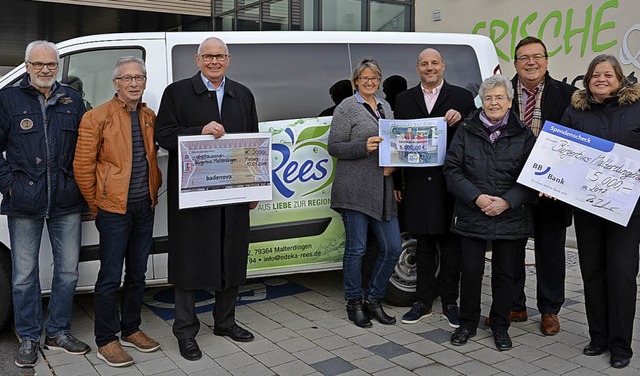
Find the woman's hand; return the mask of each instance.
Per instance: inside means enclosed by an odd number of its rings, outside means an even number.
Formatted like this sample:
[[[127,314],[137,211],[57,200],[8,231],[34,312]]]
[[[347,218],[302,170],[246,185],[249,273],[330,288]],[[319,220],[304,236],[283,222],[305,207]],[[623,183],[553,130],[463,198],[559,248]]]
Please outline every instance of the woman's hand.
[[[506,210],[510,208],[510,204],[507,201],[500,197],[496,196],[485,195],[491,200],[491,203],[487,206],[481,209],[486,215],[491,216],[497,216]]]
[[[475,203],[479,208],[483,209],[490,205],[493,201],[494,200],[491,200],[490,196],[486,194],[482,194],[476,199]]]
[[[370,153],[378,149],[379,143],[383,141],[383,138],[382,138],[378,136],[373,136],[368,138],[366,143],[367,151],[368,152]]]

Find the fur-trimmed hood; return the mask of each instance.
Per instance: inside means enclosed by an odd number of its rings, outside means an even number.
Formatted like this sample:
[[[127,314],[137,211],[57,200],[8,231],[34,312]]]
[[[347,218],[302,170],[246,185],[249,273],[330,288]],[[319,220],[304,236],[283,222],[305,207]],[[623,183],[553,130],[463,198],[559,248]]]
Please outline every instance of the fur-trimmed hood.
[[[632,84],[622,87],[614,97],[608,98],[612,101],[607,103],[614,103],[614,98],[617,98],[617,105],[628,105],[640,101],[640,84]],[[578,110],[584,111],[591,109],[592,104],[597,103],[585,89],[574,91],[571,101],[571,105]]]

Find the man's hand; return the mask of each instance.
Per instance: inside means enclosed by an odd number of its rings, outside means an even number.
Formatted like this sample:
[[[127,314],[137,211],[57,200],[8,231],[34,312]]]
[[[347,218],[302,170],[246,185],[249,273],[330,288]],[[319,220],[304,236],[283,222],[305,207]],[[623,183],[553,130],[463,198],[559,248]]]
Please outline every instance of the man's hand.
[[[215,121],[211,121],[211,122],[205,125],[202,130],[202,134],[204,135],[208,134],[212,135],[216,138],[220,138],[221,137],[225,134],[225,130],[223,125]]]
[[[400,203],[401,201],[402,203],[403,195],[401,190],[400,190],[394,190],[394,195],[396,202]]]
[[[462,115],[457,111],[453,109],[449,109],[445,114],[444,118],[448,125],[448,126],[452,126],[453,125],[462,119]]]
[[[249,202],[249,209],[252,210],[256,208],[258,204],[258,201],[253,201],[255,202]]]
[[[383,167],[383,174],[385,177],[388,176],[393,175],[391,174],[395,171],[395,167]]]

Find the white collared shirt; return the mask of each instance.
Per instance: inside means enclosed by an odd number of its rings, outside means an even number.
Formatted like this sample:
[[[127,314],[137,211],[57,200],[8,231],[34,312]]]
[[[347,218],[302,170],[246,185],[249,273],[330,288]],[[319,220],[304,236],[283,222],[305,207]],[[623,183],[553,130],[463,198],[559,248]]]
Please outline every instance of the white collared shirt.
[[[212,91],[216,93],[217,103],[219,111],[220,116],[222,116],[221,107],[222,109],[222,103],[224,95],[224,89],[226,81],[226,76],[224,76],[222,81],[219,87],[216,89],[212,83],[201,73],[200,74],[201,78],[206,87],[207,87],[208,91]]]
[[[440,84],[431,91],[427,90],[421,83],[421,87],[425,103],[426,106],[429,113],[431,113],[436,102],[440,92],[443,86],[444,80],[440,83]]]

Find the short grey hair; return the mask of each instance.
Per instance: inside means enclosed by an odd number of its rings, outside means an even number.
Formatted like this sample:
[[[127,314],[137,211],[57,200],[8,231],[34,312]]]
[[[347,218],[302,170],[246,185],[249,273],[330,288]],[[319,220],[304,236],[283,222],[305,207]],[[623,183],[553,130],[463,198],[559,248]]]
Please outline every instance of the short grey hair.
[[[141,65],[144,74],[146,77],[147,73],[145,63],[143,60],[137,57],[133,56],[123,56],[125,57],[121,57],[116,60],[115,67],[112,78],[115,80],[116,78],[120,76],[120,69],[122,65],[130,63],[137,63]]]
[[[504,87],[506,91],[509,100],[513,100],[514,96],[514,90],[511,82],[506,76],[498,74],[490,77],[484,80],[480,86],[479,91],[479,95],[480,99],[483,99],[487,91],[500,86]]]
[[[36,40],[29,43],[30,44],[26,47],[25,54],[25,62],[30,61],[30,55],[33,49],[34,48],[38,46],[45,46],[56,53],[56,61],[58,64],[60,59],[59,54],[59,52],[56,45],[52,42],[44,40]]]
[[[352,75],[351,79],[351,83],[354,90],[357,90],[357,86],[356,83],[359,77],[364,69],[369,68],[373,70],[378,77],[382,78],[382,70],[376,60],[370,58],[366,58],[361,61],[355,68]]]
[[[207,38],[201,42],[198,48],[197,53],[200,54],[203,46],[208,42],[214,40],[223,45],[227,54],[229,54],[229,50],[228,47],[225,42],[220,39],[216,37],[209,37]]]

